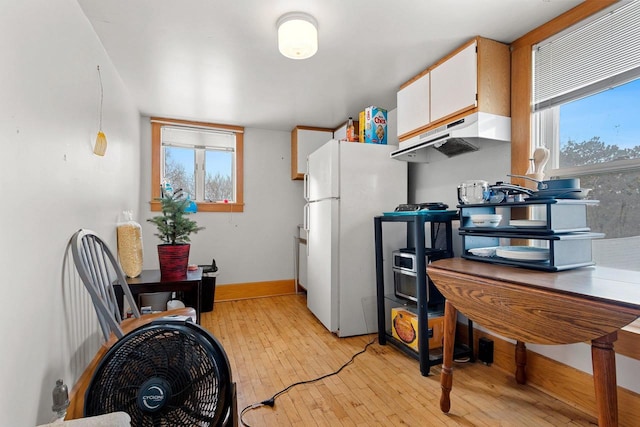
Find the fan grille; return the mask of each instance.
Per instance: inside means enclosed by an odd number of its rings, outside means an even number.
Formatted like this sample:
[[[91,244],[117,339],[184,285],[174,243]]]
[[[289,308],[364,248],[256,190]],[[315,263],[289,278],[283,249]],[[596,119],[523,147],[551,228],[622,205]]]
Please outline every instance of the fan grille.
[[[469,152],[478,151],[478,147],[465,140],[461,138],[448,138],[444,144],[440,145],[437,144],[433,146],[435,149],[449,157],[458,156],[456,155],[464,154]]]
[[[91,416],[116,411],[123,411],[130,414],[134,426],[202,426],[217,425],[221,419],[230,380],[228,364],[223,350],[211,335],[196,325],[185,323],[164,323],[144,326],[122,338],[108,352],[95,372],[85,398],[85,416]],[[163,402],[152,410],[139,403],[145,387],[150,381],[167,387],[154,387],[163,391]]]

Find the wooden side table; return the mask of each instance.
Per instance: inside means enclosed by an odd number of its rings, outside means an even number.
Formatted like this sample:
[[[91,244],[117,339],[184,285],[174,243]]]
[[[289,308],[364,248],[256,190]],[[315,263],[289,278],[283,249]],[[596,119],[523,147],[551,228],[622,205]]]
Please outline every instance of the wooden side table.
[[[617,338],[617,331],[640,317],[640,272],[599,267],[587,267],[555,273],[536,271],[455,258],[436,261],[427,266],[428,274],[445,298],[445,328],[441,382],[442,391],[440,407],[443,412],[449,412],[451,404],[449,396],[453,382],[452,362],[457,310],[475,322],[503,336],[516,340],[516,378],[519,383],[525,383],[525,342],[540,344],[566,344],[591,341],[593,373],[599,426],[618,426],[617,388],[614,343]]]
[[[148,270],[143,270],[139,276],[134,278],[127,278],[127,282],[135,300],[137,301],[138,295],[142,293],[163,292],[184,292],[184,302],[186,306],[193,307],[196,311],[197,323],[200,324],[201,303],[200,299],[202,283],[202,268],[192,271],[188,271],[187,276],[181,280],[162,280],[160,270],[156,269]],[[122,312],[123,309],[123,293],[121,287],[116,284],[115,289],[119,307]]]

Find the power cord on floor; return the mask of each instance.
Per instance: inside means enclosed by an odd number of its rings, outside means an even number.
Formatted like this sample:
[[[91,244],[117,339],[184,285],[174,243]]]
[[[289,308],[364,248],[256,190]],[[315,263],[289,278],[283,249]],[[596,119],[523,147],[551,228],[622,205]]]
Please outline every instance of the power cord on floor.
[[[300,385],[314,383],[321,380],[340,373],[344,368],[352,363],[357,356],[366,352],[367,348],[375,342],[377,338],[373,338],[369,343],[367,343],[363,349],[356,353],[345,363],[337,370],[331,373],[309,380],[297,382],[290,385],[274,394],[273,396],[268,399],[249,405],[242,410],[240,414],[240,421],[243,426],[248,427],[252,427],[243,421],[243,417],[246,412],[263,406],[267,406],[274,407],[276,398],[287,392],[294,387]]]

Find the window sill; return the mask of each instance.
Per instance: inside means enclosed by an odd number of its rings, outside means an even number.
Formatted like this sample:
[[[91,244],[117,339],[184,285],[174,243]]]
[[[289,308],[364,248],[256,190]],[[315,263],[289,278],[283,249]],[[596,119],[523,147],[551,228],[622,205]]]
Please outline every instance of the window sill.
[[[206,202],[197,202],[198,212],[227,212],[232,213],[243,212],[244,207],[244,203],[228,203]],[[151,211],[156,212],[161,212],[161,202],[157,201],[150,201]]]
[[[627,171],[640,169],[640,159],[622,159],[607,162],[574,167],[568,167],[557,169],[550,169],[545,172],[547,176],[570,177],[603,173],[609,173]]]

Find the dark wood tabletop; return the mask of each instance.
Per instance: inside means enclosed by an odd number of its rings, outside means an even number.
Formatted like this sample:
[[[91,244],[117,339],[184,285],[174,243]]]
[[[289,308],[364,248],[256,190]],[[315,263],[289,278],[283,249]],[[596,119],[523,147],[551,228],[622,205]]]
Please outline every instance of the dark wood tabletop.
[[[187,271],[187,275],[184,279],[172,280],[163,280],[160,273],[160,269],[143,270],[139,276],[134,278],[127,278],[127,282],[130,286],[131,284],[140,285],[146,284],[167,283],[171,283],[190,282],[200,280],[202,279],[202,268],[199,267],[198,269],[191,271]]]
[[[506,283],[523,284],[528,286],[571,295],[575,295],[597,301],[609,302],[619,306],[625,306],[636,310],[640,310],[640,272],[616,269],[598,266],[586,267],[558,272],[548,272],[474,261],[460,258],[451,258],[438,261],[429,265],[427,269],[447,270],[453,272],[459,272],[489,279],[496,279]]]

